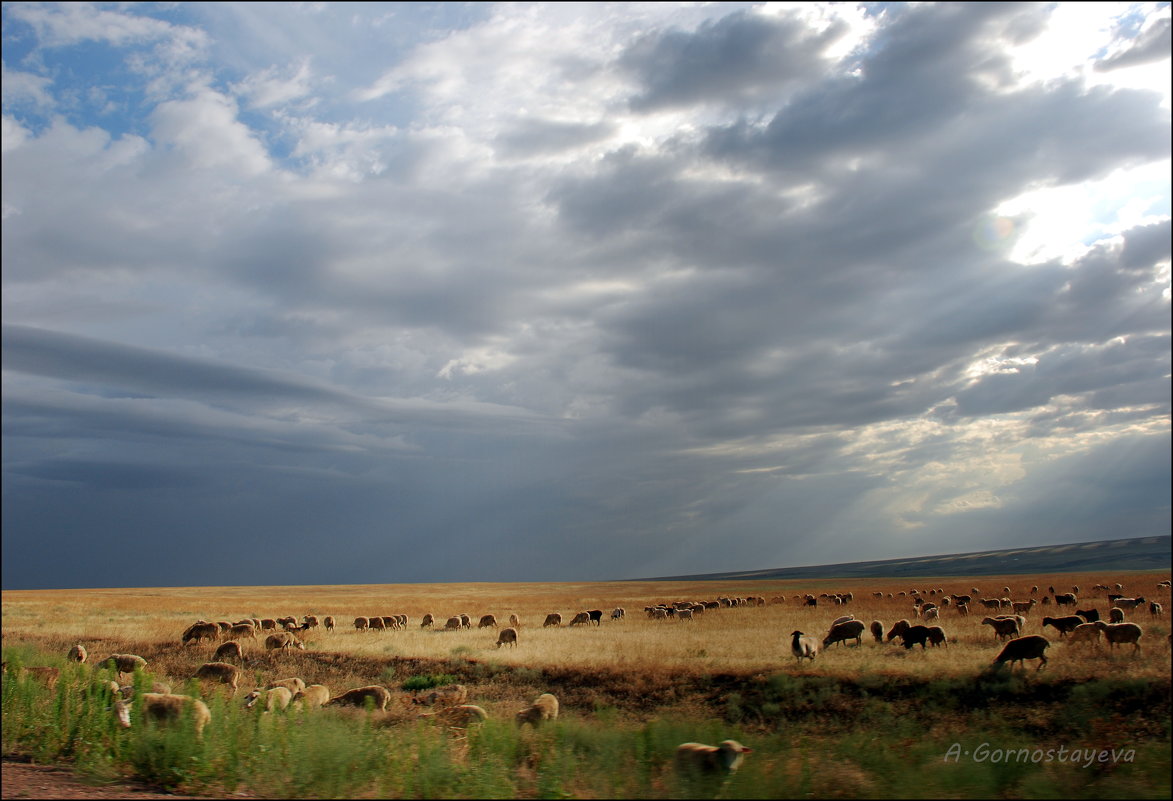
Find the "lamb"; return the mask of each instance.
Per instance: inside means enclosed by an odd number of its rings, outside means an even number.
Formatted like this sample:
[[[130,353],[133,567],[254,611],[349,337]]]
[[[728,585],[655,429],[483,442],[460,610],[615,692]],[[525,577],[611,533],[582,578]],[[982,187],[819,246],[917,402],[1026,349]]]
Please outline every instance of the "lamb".
[[[822,646],[824,650],[835,644],[844,642],[855,638],[857,645],[862,645],[862,639],[866,626],[862,621],[854,620],[847,620],[833,626],[824,639]]]
[[[305,681],[298,677],[294,677],[275,681],[266,685],[266,689],[272,689],[280,687],[285,687],[294,695],[305,690],[306,686]]]
[[[1072,630],[1068,643],[1072,645],[1083,642],[1088,642],[1098,648],[1099,643],[1101,636],[1101,630],[1096,624],[1097,621],[1083,623]]]
[[[453,684],[438,688],[422,696],[418,696],[412,699],[412,703],[433,706],[437,704],[447,707],[465,703],[468,699],[468,692],[466,686],[459,684]]]
[[[1134,623],[1123,623],[1111,624],[1100,621],[1093,624],[1102,630],[1105,638],[1109,644],[1109,649],[1113,651],[1115,644],[1134,644],[1134,654],[1140,651],[1139,640],[1143,632],[1140,626]]]
[[[805,635],[799,629],[792,632],[791,650],[797,661],[801,663],[802,659],[808,659],[812,661],[816,658],[818,651],[818,641],[813,637]]]
[[[391,692],[381,685],[372,685],[349,690],[344,693],[325,702],[321,706],[348,705],[362,707],[366,707],[369,699],[373,708],[385,712],[392,699]]]
[[[430,613],[426,613],[421,620],[420,628],[428,628],[433,626],[435,622],[434,616]]]
[[[309,685],[309,686],[293,695],[291,703],[294,707],[300,707],[317,708],[323,706],[330,698],[329,691],[326,686],[319,684]]]
[[[684,743],[678,746],[675,753],[675,766],[677,771],[686,774],[690,773],[703,775],[707,774],[724,776],[734,773],[742,764],[745,754],[752,753],[753,749],[745,746],[734,740],[726,739],[718,747],[692,742]]]
[[[492,627],[497,629],[498,623],[494,614],[486,614],[481,617],[478,624],[478,628]]]
[[[562,616],[558,613],[549,613],[546,617],[542,627],[555,626],[560,626],[562,621]]]
[[[209,708],[203,701],[189,696],[160,693],[145,693],[140,696],[143,718],[160,723],[173,723],[187,718],[191,718],[197,738],[202,738],[203,731],[211,717]],[[120,700],[115,702],[114,709],[121,726],[131,728],[130,712],[134,701]]]
[[[990,625],[993,629],[996,636],[999,640],[1003,640],[1009,637],[1015,637],[1021,634],[1018,619],[1011,617],[1001,618],[987,617],[982,620],[982,625]]]
[[[1041,670],[1047,661],[1045,651],[1051,643],[1042,635],[1028,635],[1009,641],[992,663],[992,668],[997,669],[1007,662],[1011,663],[1011,670],[1016,661],[1025,669],[1024,659],[1037,659],[1041,660],[1035,671]]]
[[[876,643],[882,643],[883,639],[884,631],[882,622],[876,620],[871,623],[870,631]]]
[[[556,697],[549,693],[543,693],[536,698],[529,708],[519,711],[516,715],[516,721],[519,726],[529,723],[536,728],[543,722],[556,719],[559,713],[559,703]]]
[[[240,644],[234,640],[230,640],[220,645],[215,652],[212,661],[219,662],[226,661],[231,658],[243,663],[243,654]]]
[[[506,644],[516,647],[518,634],[517,629],[510,627],[501,630],[496,643],[496,647],[499,648],[503,645]]]
[[[80,642],[71,647],[66,657],[71,661],[79,663],[85,663],[88,658],[88,654],[84,646]]]
[[[569,625],[572,626],[583,624],[589,624],[590,620],[589,613],[584,611],[576,614],[574,618],[570,621]]]
[[[929,643],[935,647],[943,645],[947,648],[948,646],[947,636],[941,626],[932,626],[928,628],[928,637]]]
[[[237,692],[243,671],[238,666],[223,662],[209,662],[199,667],[192,678],[214,681],[231,687],[233,696]]]
[[[280,686],[265,690],[256,689],[250,692],[246,697],[244,708],[251,709],[256,705],[258,700],[263,696],[265,700],[263,708],[264,712],[282,711],[288,708],[292,700],[292,693],[288,688]]]
[[[265,647],[267,651],[278,650],[287,650],[294,648],[301,650],[305,650],[305,644],[291,632],[286,631],[279,634],[273,634],[268,636],[265,641]]]
[[[99,667],[104,667],[114,669],[120,674],[127,673],[132,673],[137,669],[145,670],[147,666],[147,661],[140,656],[128,654],[114,654],[99,663]]]
[[[1056,618],[1048,617],[1043,617],[1042,627],[1044,628],[1049,625],[1057,629],[1062,637],[1077,627],[1085,622],[1083,618],[1077,615],[1068,615],[1068,616]]]

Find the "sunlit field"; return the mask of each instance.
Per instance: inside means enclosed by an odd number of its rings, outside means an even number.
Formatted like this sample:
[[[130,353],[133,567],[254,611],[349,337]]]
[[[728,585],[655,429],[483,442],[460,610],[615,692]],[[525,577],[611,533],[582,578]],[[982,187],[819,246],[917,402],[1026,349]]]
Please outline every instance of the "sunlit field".
[[[736,776],[703,791],[757,797],[835,796],[955,797],[1072,795],[1078,797],[1168,797],[1170,655],[1166,574],[1147,572],[901,580],[482,584],[22,591],[3,592],[3,641],[6,661],[65,668],[56,696],[5,676],[4,751],[75,761],[94,780],[130,775],[214,796],[242,786],[259,795],[312,797],[374,793],[389,797],[548,797],[554,788],[567,797],[676,797],[698,793],[671,770],[671,753],[678,742],[735,739],[755,749]],[[102,710],[91,712],[102,742],[122,758],[102,761],[18,722],[61,713],[66,687],[80,685],[105,655],[131,652],[147,659],[149,677],[206,697],[213,708],[212,736],[241,745],[241,721],[274,720],[272,731],[248,729],[250,739],[272,736],[288,751],[307,717],[247,714],[236,697],[188,682],[198,666],[210,660],[218,643],[180,644],[183,630],[193,622],[333,615],[338,628],[304,631],[305,651],[265,651],[262,640],[243,640],[245,681],[237,695],[290,675],[328,686],[332,693],[378,683],[395,694],[387,712],[319,710],[314,725],[342,727],[332,735],[363,739],[337,748],[385,749],[409,743],[411,752],[468,768],[469,748],[482,748],[493,777],[454,787],[323,769],[300,784],[215,758],[215,744],[200,742],[203,769],[159,776],[123,753],[141,732],[117,730]],[[1070,645],[1042,620],[1075,612],[1039,603],[1028,613],[1025,634],[1044,634],[1051,642],[1045,669],[989,671],[1001,646],[977,598],[1040,599],[1079,588],[1076,608],[1108,614],[1107,592],[1092,587],[1120,583],[1125,595],[1162,603],[1165,613],[1153,616],[1145,604],[1125,616],[1143,627],[1140,648]],[[916,624],[912,592],[932,602],[950,594],[973,594],[968,617],[944,606],[937,621],[948,637],[947,646],[905,649],[897,641],[833,646],[801,666],[790,653],[790,632],[798,630],[823,638],[836,616],[882,622],[885,633],[900,618]],[[1021,765],[946,759],[953,742],[977,749],[977,739],[1017,747],[1094,745],[1135,749],[1131,760],[1106,770],[1051,762]],[[459,681],[490,718],[482,728],[454,733],[432,724],[411,701],[423,688]],[[643,610],[652,604],[761,596],[766,604],[709,609],[691,621],[651,619]],[[542,691],[557,694],[562,710],[558,721],[538,734],[514,725],[513,715]],[[410,618],[403,630],[355,631],[354,617],[399,614]],[[494,645],[512,613],[521,619],[517,647]],[[851,592],[854,599],[841,606],[822,596],[817,607],[803,606],[801,596]],[[567,626],[577,611],[603,609],[601,625]],[[65,654],[78,641],[90,651],[90,665],[68,666]],[[909,787],[900,766],[909,758],[921,765],[924,781]],[[471,629],[443,630],[449,615],[469,614]],[[811,769],[826,759],[842,763],[833,780]],[[612,778],[600,778],[594,762],[610,759]],[[476,627],[484,614],[494,614],[500,627]],[[551,612],[562,614],[562,626],[542,627]],[[419,627],[425,612],[438,620],[431,630]],[[610,619],[615,607],[625,608],[625,618]]]

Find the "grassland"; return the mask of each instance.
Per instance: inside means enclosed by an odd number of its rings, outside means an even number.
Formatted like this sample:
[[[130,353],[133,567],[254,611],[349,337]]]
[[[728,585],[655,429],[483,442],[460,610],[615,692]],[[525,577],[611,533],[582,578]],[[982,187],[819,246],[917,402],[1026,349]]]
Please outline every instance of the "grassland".
[[[307,633],[305,652],[269,653],[251,645],[245,672],[255,685],[295,675],[338,691],[378,682],[397,693],[388,713],[245,714],[238,700],[192,684],[211,704],[214,718],[202,743],[181,730],[116,729],[102,699],[88,692],[92,667],[71,668],[55,692],[5,676],[3,751],[70,763],[97,782],[131,775],[188,792],[222,795],[243,791],[262,797],[839,797],[1170,797],[1170,670],[1167,617],[1129,616],[1145,628],[1140,655],[1068,646],[1039,623],[1053,608],[1035,607],[1026,630],[1052,639],[1048,669],[1023,675],[986,670],[1000,646],[976,609],[967,618],[947,609],[941,619],[950,647],[908,650],[888,643],[833,648],[802,667],[789,655],[787,634],[796,629],[822,636],[833,618],[848,612],[867,622],[913,618],[909,590],[963,592],[1028,599],[1031,585],[1065,591],[1080,585],[1081,606],[1107,611],[1106,597],[1091,586],[1121,582],[1126,591],[1171,605],[1155,586],[1168,572],[923,579],[209,588],[3,592],[4,654],[11,663],[62,665],[70,644],[84,642],[95,660],[111,653],[136,653],[148,659],[151,676],[181,688],[215,646],[181,646],[180,634],[191,621],[333,614],[340,628]],[[755,748],[740,772],[723,785],[695,786],[671,771],[672,750],[687,739],[714,743],[731,737]],[[453,732],[418,718],[409,689],[452,680],[464,683],[491,719],[481,728]],[[721,596],[785,596],[786,603],[712,610],[690,623],[649,620],[642,607],[660,601]],[[419,629],[418,620],[428,611],[441,619],[460,613],[522,618],[518,648],[496,649],[494,630],[435,631]],[[560,697],[563,713],[556,724],[536,732],[513,725],[513,713],[546,690]],[[591,627],[541,628],[546,613],[626,607],[627,619]],[[403,613],[413,621],[404,631],[355,632],[353,617]],[[847,607],[801,607],[794,595],[851,591],[856,598]],[[1096,753],[1091,762],[1070,759],[1076,750]]]

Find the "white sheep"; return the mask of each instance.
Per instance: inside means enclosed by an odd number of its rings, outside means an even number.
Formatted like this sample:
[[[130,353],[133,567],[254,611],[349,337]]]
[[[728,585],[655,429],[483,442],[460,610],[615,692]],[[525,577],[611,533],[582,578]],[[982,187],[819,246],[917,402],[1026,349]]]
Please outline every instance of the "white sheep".
[[[302,690],[295,693],[292,698],[291,703],[294,707],[302,707],[315,708],[323,706],[330,698],[329,690],[326,686],[319,684],[314,684],[306,687]]]
[[[287,687],[279,686],[267,690],[255,689],[245,697],[244,709],[252,709],[261,697],[265,698],[263,712],[281,711],[287,709],[293,697],[291,692]]]
[[[199,667],[192,678],[212,681],[224,684],[231,687],[233,696],[237,692],[243,672],[238,666],[223,662],[209,662]]]
[[[305,690],[306,686],[304,680],[299,677],[293,677],[280,680],[276,680],[266,685],[266,689],[271,689],[279,687],[284,687],[290,690],[291,694],[296,694]]]
[[[792,632],[791,649],[792,653],[796,658],[799,663],[804,659],[814,660],[818,652],[819,647],[817,639],[811,636],[807,636],[801,631],[796,630]]]
[[[1089,622],[1080,625],[1072,630],[1068,643],[1072,645],[1085,642],[1089,643],[1098,648],[1101,636],[1101,629],[1093,622]]]
[[[519,726],[528,723],[537,728],[542,722],[557,719],[559,712],[559,703],[556,697],[548,692],[537,696],[532,705],[516,713],[516,720]]]
[[[79,642],[70,648],[67,657],[70,661],[81,663],[87,662],[88,654],[84,646]]]

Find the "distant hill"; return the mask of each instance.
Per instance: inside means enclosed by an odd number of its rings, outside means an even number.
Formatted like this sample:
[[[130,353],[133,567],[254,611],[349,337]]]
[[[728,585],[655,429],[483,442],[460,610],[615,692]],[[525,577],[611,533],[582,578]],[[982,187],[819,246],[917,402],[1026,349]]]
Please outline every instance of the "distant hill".
[[[647,581],[669,580],[686,581],[763,579],[864,578],[940,576],[1003,575],[1013,574],[1145,570],[1169,570],[1173,551],[1173,536],[1152,536],[1147,537],[911,558],[733,572],[659,577],[640,579]]]

